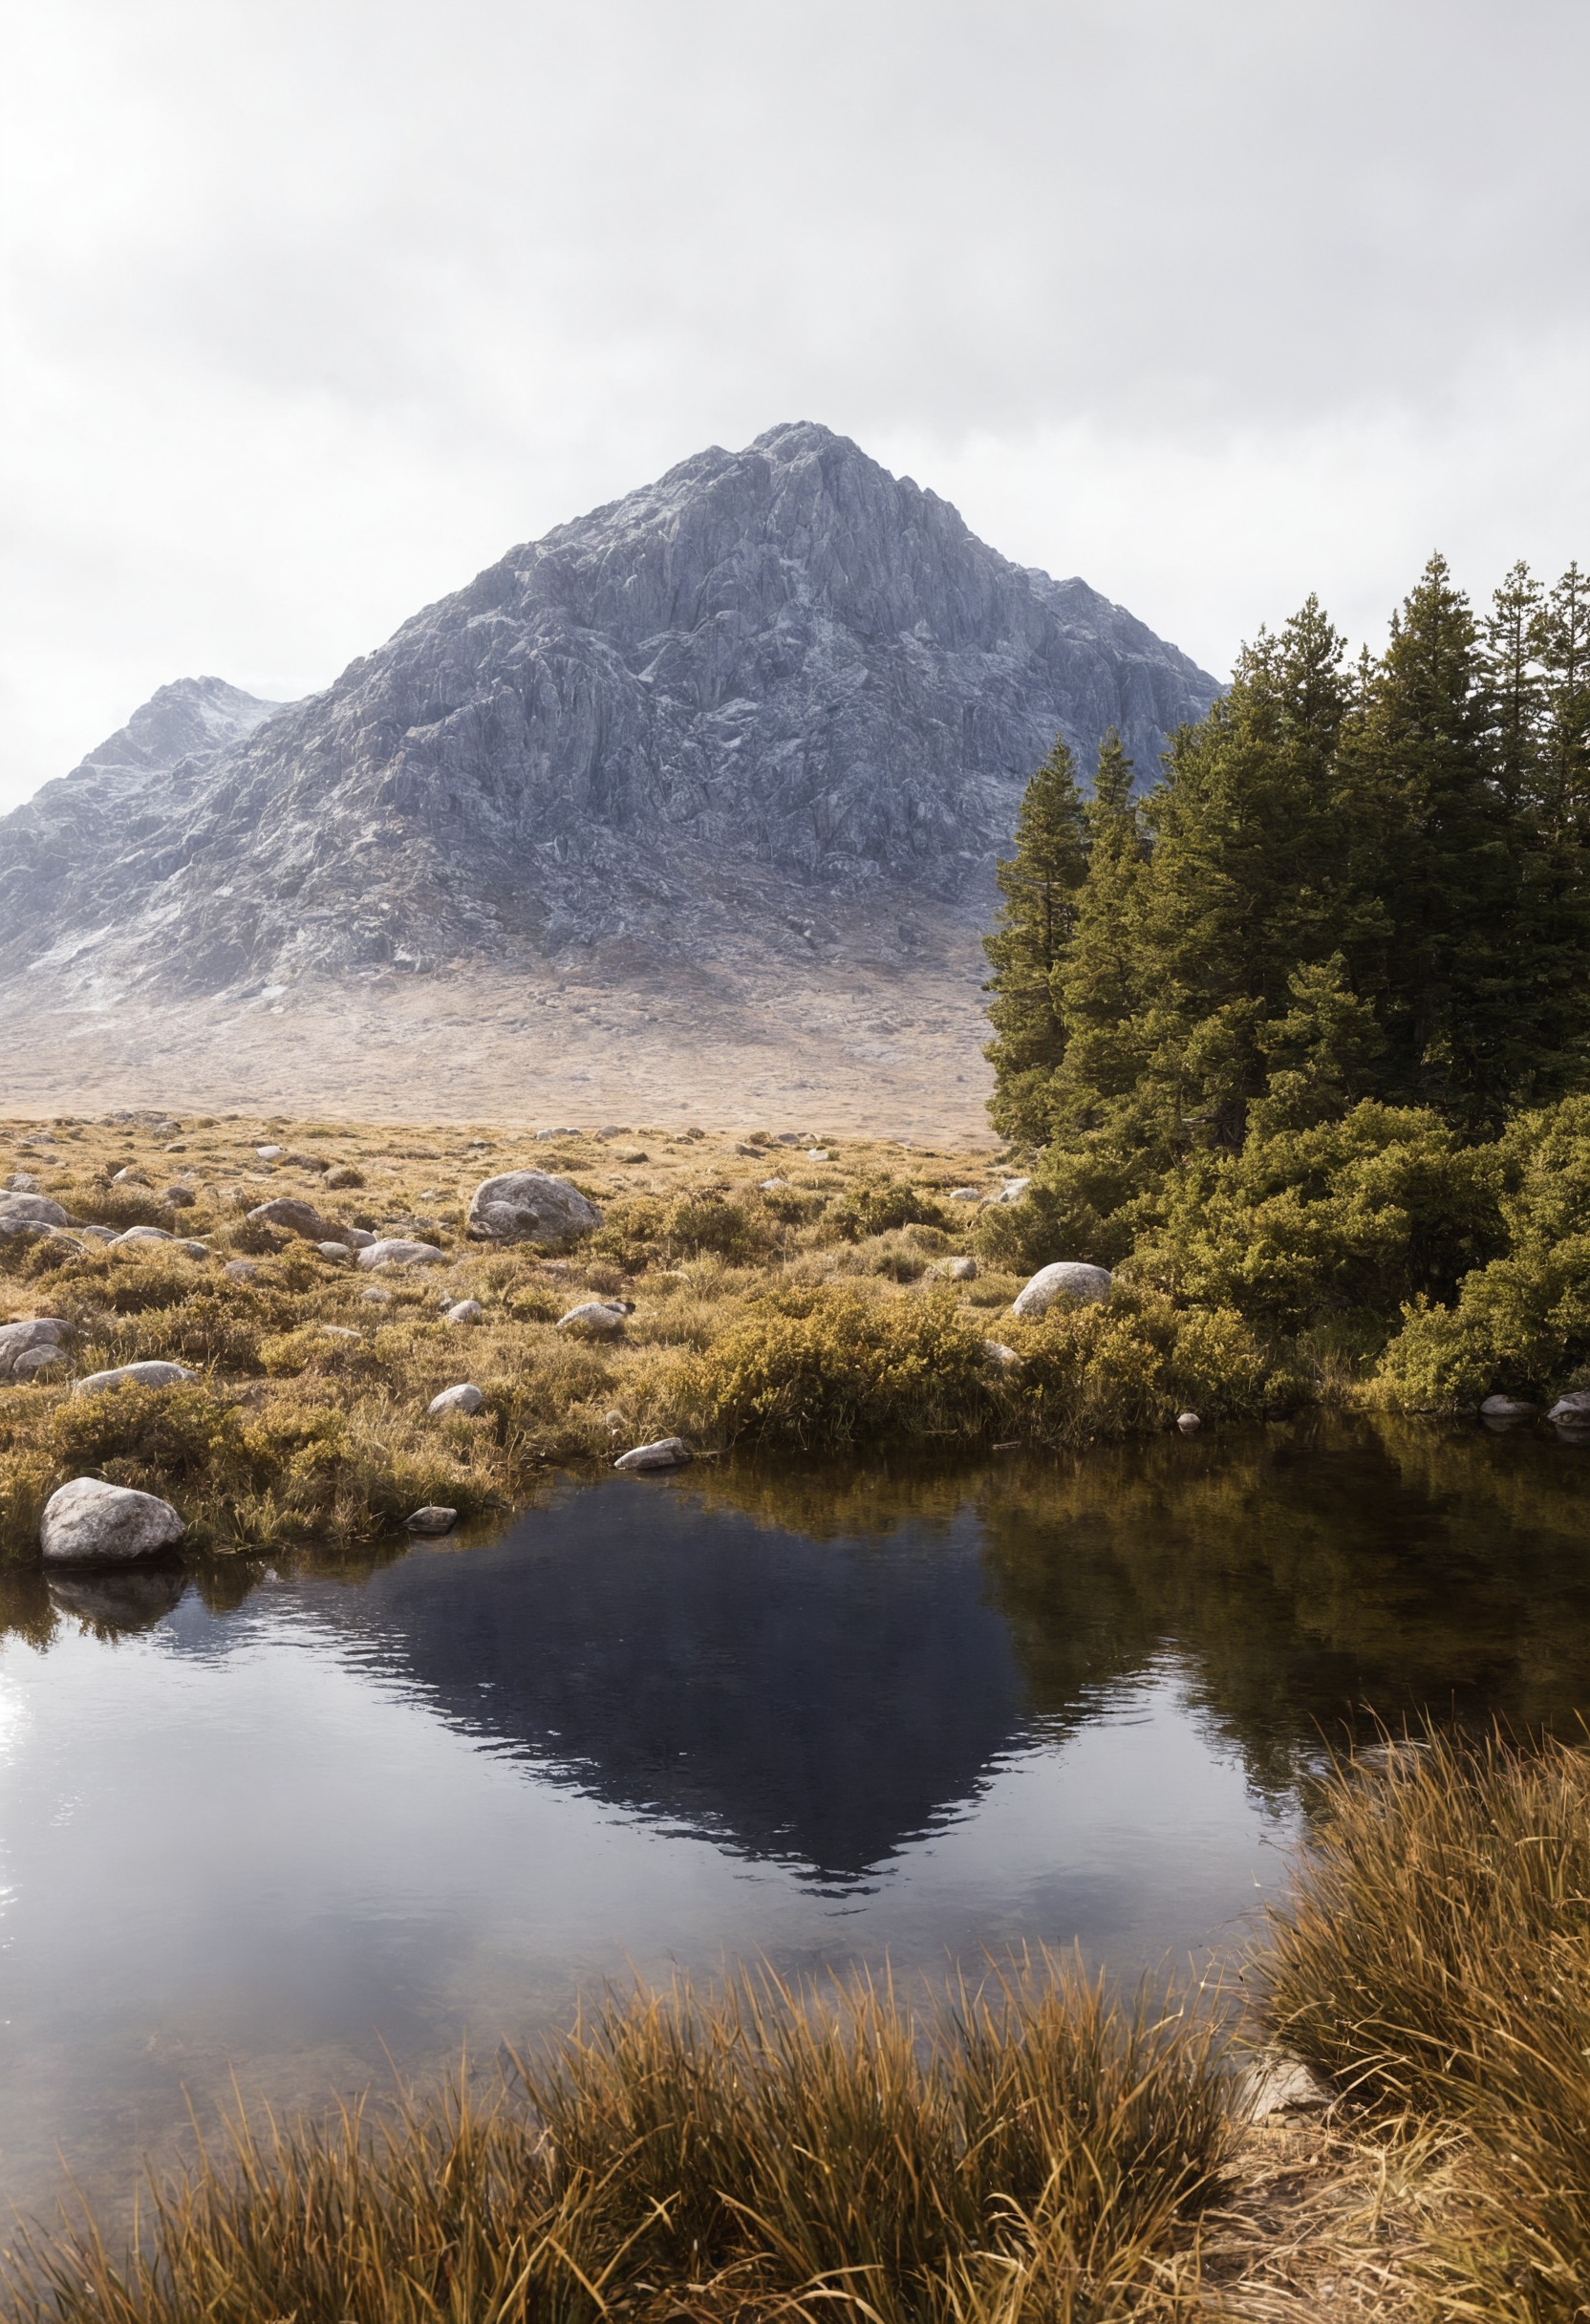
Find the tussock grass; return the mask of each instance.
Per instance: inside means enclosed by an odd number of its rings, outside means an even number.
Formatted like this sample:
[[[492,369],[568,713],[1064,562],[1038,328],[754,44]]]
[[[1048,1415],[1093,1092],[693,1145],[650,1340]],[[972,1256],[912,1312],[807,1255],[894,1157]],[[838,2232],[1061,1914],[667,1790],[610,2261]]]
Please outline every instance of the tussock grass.
[[[114,1391],[83,1413],[62,1377],[0,1387],[0,1558],[32,1559],[47,1495],[73,1474],[94,1474],[164,1495],[188,1520],[193,1546],[222,1553],[292,1543],[371,1540],[425,1500],[475,1516],[522,1504],[548,1466],[609,1458],[617,1441],[678,1432],[703,1452],[744,1443],[828,1452],[854,1445],[962,1446],[1010,1439],[1061,1448],[1163,1427],[1190,1401],[1212,1419],[1285,1409],[1297,1385],[1234,1314],[1178,1310],[1165,1295],[1123,1285],[1107,1309],[1068,1311],[1029,1326],[1007,1313],[1023,1278],[993,1269],[951,1285],[932,1262],[970,1253],[977,1209],[939,1200],[945,1188],[1000,1182],[987,1154],[914,1156],[878,1141],[848,1143],[818,1163],[769,1141],[637,1132],[634,1149],[581,1136],[546,1144],[454,1130],[413,1136],[344,1125],[199,1120],[0,1126],[0,1176],[21,1168],[79,1220],[152,1224],[206,1245],[206,1257],[160,1241],[116,1249],[52,1238],[0,1238],[0,1322],[39,1312],[71,1321],[77,1374],[155,1357],[182,1361],[201,1376],[162,1422],[139,1392]],[[525,1163],[568,1174],[604,1208],[602,1228],[564,1256],[471,1244],[462,1234],[468,1195],[483,1175]],[[443,1264],[371,1279],[247,1215],[282,1194],[308,1200],[332,1220],[432,1242]],[[569,1308],[592,1295],[634,1302],[621,1334],[578,1343],[555,1327]],[[464,1379],[483,1388],[486,1409],[471,1422],[427,1420],[430,1398]],[[468,1298],[485,1310],[472,1329],[443,1324],[442,1307]],[[986,1354],[990,1337],[1016,1347],[1021,1365],[1001,1372]]]
[[[1063,1965],[1045,1960],[978,1992],[956,1990],[913,2012],[886,1983],[798,1994],[768,1976],[743,1976],[710,2000],[683,1986],[607,2003],[559,2041],[513,2065],[483,2100],[462,2077],[442,2097],[378,2120],[349,2111],[321,2128],[236,2123],[226,2144],[160,2192],[135,2253],[114,2256],[91,2224],[25,2241],[11,2255],[10,2318],[75,2324],[278,2324],[520,2323],[520,2319],[848,2314],[871,2324],[1098,2324],[1192,2315],[1198,2221],[1218,2193],[1230,2145],[1227,2089],[1209,2026],[1173,2006],[1122,2005]]]
[[[1461,2133],[1466,2160],[1459,2194],[1428,2257],[1431,2313],[1446,2316],[1567,2320],[1590,2308],[1590,1754],[1558,1740],[1520,1749],[1497,1734],[1476,1739],[1429,1731],[1338,1767],[1322,1786],[1315,1841],[1254,1966],[1263,2016],[1277,2035],[1358,2104],[1386,2117]]]

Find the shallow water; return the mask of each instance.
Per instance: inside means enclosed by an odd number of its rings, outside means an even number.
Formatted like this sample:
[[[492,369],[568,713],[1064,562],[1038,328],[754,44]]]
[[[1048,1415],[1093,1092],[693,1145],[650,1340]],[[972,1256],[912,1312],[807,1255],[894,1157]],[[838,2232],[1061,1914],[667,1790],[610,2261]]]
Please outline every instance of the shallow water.
[[[889,1960],[909,1975],[1028,1942],[1070,1947],[1124,1974],[1237,1945],[1300,1831],[1300,1782],[1330,1738],[1379,1714],[1569,1722],[1590,1699],[1590,1459],[1555,1441],[1405,1428],[1313,1425],[1234,1439],[1163,1440],[1066,1464],[1004,1460],[974,1471],[733,1469],[555,1489],[498,1539],[419,1547],[381,1562],[57,1582],[9,1578],[0,1677],[0,2197],[34,2209],[75,2176],[115,2205],[143,2151],[171,2152],[189,2096],[207,2120],[227,2082],[291,2107],[534,2035],[595,1982],[757,1956],[793,1971]]]

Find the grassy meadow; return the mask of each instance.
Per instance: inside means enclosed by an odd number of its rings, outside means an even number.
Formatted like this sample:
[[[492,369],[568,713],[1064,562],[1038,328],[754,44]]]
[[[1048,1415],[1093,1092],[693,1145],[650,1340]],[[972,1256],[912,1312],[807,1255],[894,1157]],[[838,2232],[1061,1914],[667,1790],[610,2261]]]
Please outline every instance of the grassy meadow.
[[[300,1539],[365,1541],[429,1503],[470,1517],[510,1508],[550,1466],[598,1462],[646,1439],[677,1432],[701,1455],[744,1443],[813,1452],[876,1444],[1068,1446],[1166,1426],[1190,1404],[1210,1419],[1286,1409],[1300,1383],[1230,1309],[1181,1309],[1161,1292],[1121,1282],[1107,1308],[1066,1307],[1030,1323],[1008,1313],[1026,1275],[1001,1259],[999,1157],[862,1141],[788,1148],[770,1136],[637,1130],[547,1139],[458,1130],[408,1132],[328,1122],[143,1118],[8,1126],[0,1131],[0,1185],[20,1175],[76,1220],[113,1230],[151,1225],[177,1238],[115,1245],[57,1236],[0,1239],[0,1322],[54,1314],[75,1326],[69,1366],[0,1388],[0,1556],[32,1558],[43,1501],[67,1477],[88,1474],[161,1494],[188,1519],[192,1546],[226,1553]],[[466,1238],[467,1200],[484,1176],[526,1165],[567,1176],[601,1208],[602,1226],[559,1256]],[[336,1222],[436,1244],[442,1262],[366,1272],[247,1215],[276,1196],[299,1197]],[[188,1385],[73,1395],[71,1378],[145,1359],[176,1360],[196,1373]],[[634,1302],[621,1331],[601,1336],[560,1320],[591,1298]],[[481,1413],[426,1417],[433,1396],[464,1381],[483,1391]],[[444,1309],[469,1300],[483,1310],[472,1325],[445,1322]]]

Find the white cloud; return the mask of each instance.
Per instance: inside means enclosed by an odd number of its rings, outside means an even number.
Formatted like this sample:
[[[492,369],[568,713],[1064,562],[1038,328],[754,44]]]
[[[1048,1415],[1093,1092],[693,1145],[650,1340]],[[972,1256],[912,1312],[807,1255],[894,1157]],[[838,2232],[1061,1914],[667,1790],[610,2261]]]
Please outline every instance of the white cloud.
[[[738,443],[783,418],[821,418],[952,498],[1007,553],[1093,581],[1213,666],[1316,586],[1346,628],[1369,635],[1437,541],[1477,588],[1521,552],[1548,570],[1590,548],[1584,269],[1590,236],[1577,118],[1590,50],[1580,0],[21,0],[3,82],[5,400],[0,590],[0,806],[67,766],[165,678],[208,669],[267,693],[305,691],[508,546],[638,483],[708,441]]]

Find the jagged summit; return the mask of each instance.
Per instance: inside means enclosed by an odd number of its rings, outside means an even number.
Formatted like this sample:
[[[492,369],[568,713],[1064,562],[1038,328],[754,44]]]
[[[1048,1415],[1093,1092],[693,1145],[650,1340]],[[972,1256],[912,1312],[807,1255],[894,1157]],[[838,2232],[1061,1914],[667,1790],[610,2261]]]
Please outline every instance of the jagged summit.
[[[323,693],[278,710],[207,678],[165,688],[75,772],[0,823],[0,972],[46,960],[61,975],[209,989],[386,964],[416,968],[618,943],[644,959],[716,960],[786,945],[817,950],[865,921],[935,923],[986,912],[992,855],[1007,842],[1022,785],[1059,730],[1085,755],[1115,724],[1147,774],[1170,732],[1214,699],[1216,681],[1085,584],[1017,568],[977,538],[947,501],[884,469],[846,438],[801,421],[770,429],[740,453],[710,447],[642,488],[510,551],[462,590],[423,610]],[[106,793],[136,777],[138,797],[108,812]]]

